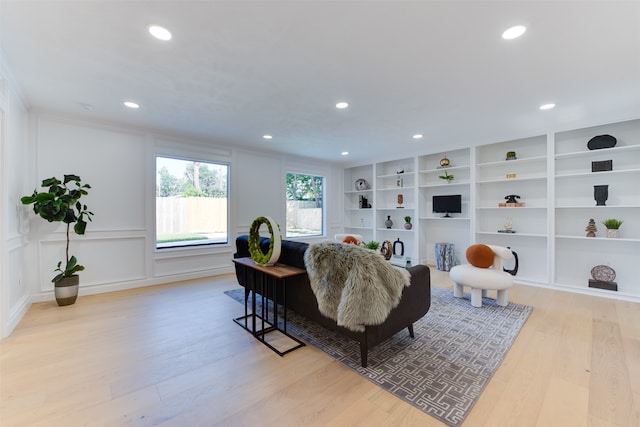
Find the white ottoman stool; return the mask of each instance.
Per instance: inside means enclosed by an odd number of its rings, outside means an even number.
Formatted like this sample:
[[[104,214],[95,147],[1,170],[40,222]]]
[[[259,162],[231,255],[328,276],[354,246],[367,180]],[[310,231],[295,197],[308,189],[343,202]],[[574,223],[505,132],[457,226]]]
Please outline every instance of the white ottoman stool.
[[[479,268],[469,264],[455,266],[450,271],[450,276],[454,284],[454,296],[458,298],[463,298],[463,286],[471,287],[471,304],[475,307],[482,307],[482,297],[486,297],[486,290],[497,290],[497,296],[496,300],[498,305],[505,306],[508,304],[508,289],[513,286],[513,276],[503,271],[503,260],[512,258],[513,255],[510,249],[503,247],[491,245],[487,245],[494,251],[494,264],[489,268]]]

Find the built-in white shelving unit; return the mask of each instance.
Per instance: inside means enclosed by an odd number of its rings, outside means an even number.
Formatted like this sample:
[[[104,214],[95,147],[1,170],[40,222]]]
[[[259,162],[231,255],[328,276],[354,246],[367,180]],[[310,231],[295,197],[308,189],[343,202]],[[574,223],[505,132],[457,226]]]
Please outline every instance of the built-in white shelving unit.
[[[637,267],[640,261],[640,165],[640,120],[624,122],[558,133],[554,134],[555,188],[555,268],[554,283],[562,286],[606,294],[612,291],[588,288],[588,281],[591,277],[591,269],[597,265],[607,265],[615,270],[619,294],[639,297],[640,293],[640,283],[637,279]],[[586,144],[592,137],[605,134],[612,135],[618,140],[613,148],[589,150]],[[606,228],[601,222],[610,217],[625,220],[620,231],[620,238],[606,238]],[[594,195],[594,185],[608,185],[608,198],[605,206],[596,206]],[[612,171],[592,172],[592,162],[612,160]],[[595,219],[598,230],[595,238],[587,237],[585,229],[590,218]]]
[[[415,236],[418,229],[415,219],[417,210],[416,195],[416,182],[415,161],[413,157],[376,164],[376,199],[378,203],[376,210],[376,239],[381,242],[388,241],[392,243],[397,242],[399,238],[404,247],[404,256],[414,260],[418,259],[417,245]],[[404,216],[411,216],[412,229],[408,230],[404,228]],[[388,218],[394,223],[390,229],[386,227],[385,222]]]
[[[521,281],[546,283],[549,277],[548,254],[548,244],[547,149],[547,135],[492,144],[476,147],[475,222],[474,242],[492,244],[509,247],[516,252],[521,260],[518,275]],[[500,203],[506,203],[507,195],[516,195],[520,197],[517,201],[525,205],[521,207],[500,207]],[[517,158],[507,161],[507,153],[511,151],[515,152]],[[507,221],[511,223],[513,233],[505,233]]]
[[[434,246],[438,242],[455,243],[458,263],[465,263],[465,250],[471,243],[485,243],[511,247],[519,255],[520,263],[516,281],[596,294],[640,300],[640,284],[637,280],[637,267],[640,263],[640,132],[640,118],[617,123],[545,134],[529,138],[507,141],[346,168],[344,174],[345,231],[361,234],[368,240],[403,241],[406,253],[418,262],[436,264]],[[603,263],[616,271],[617,292],[587,287],[592,268]],[[433,212],[433,195],[462,195],[462,212],[447,219]],[[611,148],[591,150],[587,147],[588,140],[604,133],[617,137],[617,144]],[[607,238],[603,221],[609,218],[624,219],[619,238]],[[607,206],[595,206],[594,185],[608,185]],[[511,193],[520,196],[521,207],[499,207]],[[612,161],[612,170],[592,173],[592,162]],[[585,229],[591,217],[598,227],[597,238],[586,237]],[[360,178],[366,178],[372,188],[364,192],[355,191],[354,182]],[[366,194],[373,209],[359,209],[358,198],[362,194]],[[403,218],[406,214],[412,217],[413,228],[405,231]],[[439,178],[445,172],[456,177],[449,183]],[[394,221],[393,229],[386,229],[384,223],[388,216]],[[515,233],[503,233],[509,219]],[[450,163],[447,168],[442,168],[440,162],[446,156]],[[515,151],[516,159],[506,160],[508,151]],[[397,194],[403,194],[402,208],[398,207]]]
[[[466,248],[470,245],[470,206],[470,148],[422,156],[418,157],[419,173],[419,190],[420,258],[430,264],[436,264],[435,243],[454,243],[456,256],[458,260],[464,261]],[[444,196],[446,195],[461,195],[462,203],[462,212],[453,214],[445,218],[443,213],[433,213],[433,196]],[[454,179],[449,182],[439,177],[444,176],[445,172],[450,175],[454,175]],[[448,166],[442,166],[443,159],[448,160]]]
[[[345,213],[344,218],[344,226],[345,232],[362,235],[366,242],[374,239],[373,230],[375,224],[374,207],[374,182],[373,165],[358,166],[360,167],[349,168],[344,170],[344,207]],[[368,185],[369,189],[365,190],[358,190],[355,185],[355,182],[360,179],[365,180]],[[369,208],[361,206],[361,199],[366,199],[366,206],[370,205],[373,207]]]

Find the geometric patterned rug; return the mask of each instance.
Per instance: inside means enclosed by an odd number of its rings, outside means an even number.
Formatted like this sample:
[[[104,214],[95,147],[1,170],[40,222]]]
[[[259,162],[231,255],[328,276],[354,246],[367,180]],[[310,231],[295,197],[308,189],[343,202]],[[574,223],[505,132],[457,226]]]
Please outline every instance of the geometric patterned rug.
[[[454,298],[451,290],[432,287],[432,303],[429,312],[419,321],[414,324],[415,339],[410,338],[406,329],[370,350],[368,354],[368,368],[362,368],[360,364],[360,351],[358,343],[306,319],[291,310],[287,311],[288,320],[287,331],[308,344],[315,346],[386,390],[428,414],[453,427],[459,427],[500,365],[506,354],[533,309],[528,306],[511,303],[506,307],[499,307],[493,299],[483,298],[483,308],[475,308],[470,305],[470,296],[466,294],[464,299]],[[239,302],[243,304],[244,288],[224,292]]]

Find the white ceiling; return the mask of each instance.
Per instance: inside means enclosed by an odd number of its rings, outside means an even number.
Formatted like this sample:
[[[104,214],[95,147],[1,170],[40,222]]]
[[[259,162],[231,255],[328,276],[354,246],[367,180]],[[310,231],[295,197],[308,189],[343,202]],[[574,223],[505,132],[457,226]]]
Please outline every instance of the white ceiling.
[[[396,158],[408,153],[423,153],[534,135],[556,129],[640,117],[640,1],[466,1],[124,1],[0,0],[0,47],[31,108],[50,110],[142,127],[214,143],[272,150],[334,161],[354,163],[377,158]],[[147,26],[161,24],[173,32],[173,40],[164,43],[149,36]],[[502,40],[501,32],[516,23],[528,26],[524,37],[511,41]],[[131,99],[142,105],[139,110],[128,110],[121,103]],[[558,104],[554,110],[539,111],[539,105],[550,102]],[[335,103],[344,100],[351,104],[347,110],[336,110]],[[420,132],[426,137],[416,142],[411,137]],[[261,138],[264,133],[274,135],[270,142]],[[339,155],[345,150],[351,153],[347,158]]]

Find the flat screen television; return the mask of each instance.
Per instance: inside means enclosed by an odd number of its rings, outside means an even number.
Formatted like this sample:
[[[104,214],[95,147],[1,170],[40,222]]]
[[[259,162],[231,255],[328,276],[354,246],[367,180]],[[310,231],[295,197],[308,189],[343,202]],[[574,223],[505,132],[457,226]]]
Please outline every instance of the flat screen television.
[[[433,213],[445,213],[444,218],[451,217],[449,214],[452,213],[462,213],[461,199],[461,195],[433,195]]]

